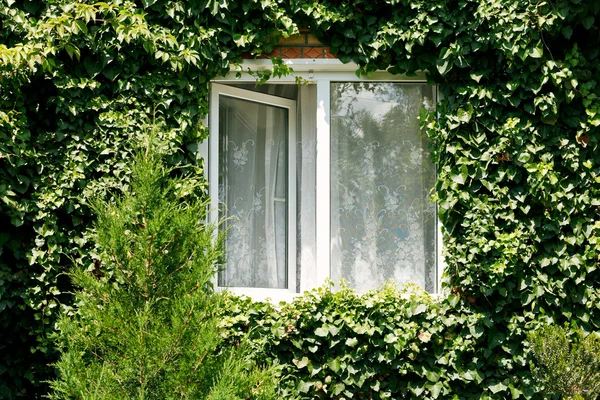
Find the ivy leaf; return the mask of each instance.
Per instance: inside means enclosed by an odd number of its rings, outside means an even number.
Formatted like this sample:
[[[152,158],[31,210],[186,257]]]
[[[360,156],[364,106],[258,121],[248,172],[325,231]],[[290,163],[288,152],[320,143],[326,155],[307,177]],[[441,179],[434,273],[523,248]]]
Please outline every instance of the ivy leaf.
[[[430,390],[431,394],[434,399],[437,399],[441,393],[441,392],[443,388],[443,383],[441,382],[437,382],[435,385],[431,386]]]
[[[298,360],[297,360],[293,363],[299,368],[297,369],[301,369],[305,367],[309,364],[309,361],[307,357],[302,357],[302,359]]]
[[[328,365],[331,370],[336,373],[340,370],[340,362],[338,358],[336,358],[332,360]]]
[[[545,124],[551,125],[555,125],[558,120],[558,115],[554,114],[548,114],[550,115],[546,115],[542,116],[540,120]]]
[[[523,393],[522,391],[515,387],[513,386],[515,385],[511,384],[509,386],[511,393],[512,398],[515,399],[520,397]]]
[[[380,388],[380,384],[379,380],[375,380],[377,381],[371,383],[370,386],[371,390],[373,390],[375,392],[379,392]]]
[[[472,113],[472,109],[464,110],[466,109],[460,108],[459,107],[457,114],[458,119],[462,122],[467,123],[470,121]]]
[[[113,65],[115,64],[111,64],[107,66],[102,70],[102,74],[108,79],[112,81],[113,81],[119,76],[120,72],[121,72],[120,67]]]
[[[90,57],[85,57],[83,61],[83,64],[86,71],[91,78],[95,77],[101,70],[101,65]]]
[[[535,58],[542,58],[543,56],[543,47],[540,41],[538,43],[529,53],[530,57]]]
[[[341,328],[335,325],[329,325],[329,331],[333,338],[334,337],[339,333],[339,332]]]
[[[483,74],[474,73],[474,72],[470,74],[471,79],[475,80],[478,84],[483,76]]]
[[[302,393],[308,393],[313,385],[313,382],[309,382],[302,380],[301,379],[298,383],[297,388],[298,391]]]
[[[570,39],[573,33],[573,28],[570,26],[566,26],[561,29],[561,30],[563,34],[566,39]]]
[[[356,37],[356,35],[353,28],[348,28],[343,31],[344,36],[350,39],[352,39]]]
[[[233,39],[237,46],[238,45],[239,47],[243,47],[248,43],[246,35],[236,34],[235,34]]]
[[[430,332],[426,331],[423,331],[418,334],[418,338],[423,342],[426,343],[428,343],[431,339],[432,334]]]
[[[427,307],[425,304],[416,302],[411,304],[411,311],[412,315],[418,315],[427,311]]]
[[[327,336],[329,332],[328,330],[323,328],[324,327],[320,327],[315,330],[315,335],[316,335],[320,337],[325,337]]]
[[[388,334],[384,337],[384,339],[385,343],[392,344],[390,343],[394,343],[398,341],[398,337],[392,333]]]
[[[585,29],[588,30],[593,26],[595,18],[593,15],[588,15],[588,16],[582,19],[581,22]]]
[[[452,65],[449,60],[444,60],[441,59],[437,60],[436,65],[438,72],[443,76],[451,69]]]
[[[438,382],[440,378],[440,374],[436,372],[430,370],[426,370],[425,373],[426,378],[431,382],[436,383],[434,382]]]
[[[490,386],[489,388],[491,392],[495,394],[501,392],[501,391],[505,391],[508,387],[501,382],[498,383],[498,384]]]
[[[345,390],[345,384],[341,382],[339,382],[334,385],[333,386],[331,390],[332,395],[337,396]]]

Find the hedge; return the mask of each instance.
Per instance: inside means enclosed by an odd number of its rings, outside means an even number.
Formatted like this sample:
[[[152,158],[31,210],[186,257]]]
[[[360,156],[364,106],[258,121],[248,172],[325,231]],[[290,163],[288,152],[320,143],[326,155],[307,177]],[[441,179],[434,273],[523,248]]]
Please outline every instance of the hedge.
[[[436,299],[414,285],[408,285],[399,290],[389,282],[379,289],[360,296],[346,286],[336,290],[330,285],[306,293],[291,303],[275,306],[270,303],[252,302],[249,298],[230,296],[228,306],[223,308],[221,322],[222,334],[234,345],[248,331],[258,360],[279,366],[281,398],[316,399],[320,398],[343,399],[398,399],[402,398],[459,399],[532,398],[539,389],[526,368],[529,349],[515,343],[506,343],[506,331],[496,328],[489,312],[473,310],[455,294]]]
[[[196,144],[209,134],[201,122],[208,112],[209,81],[242,61],[242,53],[257,55],[270,52],[280,36],[287,37],[306,26],[342,60],[356,62],[362,75],[382,68],[398,74],[428,71],[428,81],[437,85],[441,100],[434,115],[424,116],[422,124],[431,137],[433,159],[439,170],[435,193],[444,230],[446,269],[445,288],[461,300],[449,308],[465,315],[485,315],[499,334],[480,350],[501,377],[529,374],[523,362],[523,331],[542,322],[571,322],[589,332],[600,328],[598,236],[600,232],[600,154],[598,148],[600,117],[599,87],[600,3],[575,0],[487,0],[350,0],[274,0],[108,1],[10,1],[0,4],[0,308],[1,345],[0,396],[36,398],[45,392],[43,381],[52,376],[54,322],[60,311],[71,312],[70,284],[63,273],[74,264],[100,269],[88,229],[94,217],[86,204],[89,198],[106,191],[128,187],[128,154],[143,125],[159,123],[164,129],[173,165],[186,165],[185,173],[206,188]],[[496,397],[509,397],[510,388],[500,387]],[[498,340],[501,351],[484,350]]]

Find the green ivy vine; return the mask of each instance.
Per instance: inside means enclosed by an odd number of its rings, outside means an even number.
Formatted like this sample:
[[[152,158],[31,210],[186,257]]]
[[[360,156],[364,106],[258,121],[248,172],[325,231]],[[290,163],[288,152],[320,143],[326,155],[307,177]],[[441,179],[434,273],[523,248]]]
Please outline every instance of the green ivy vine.
[[[44,393],[44,383],[52,373],[54,321],[60,311],[70,312],[70,284],[63,273],[75,263],[93,270],[99,266],[88,228],[93,217],[87,204],[97,194],[127,188],[131,145],[148,125],[162,125],[172,165],[180,165],[198,191],[192,194],[204,196],[206,184],[196,145],[209,134],[201,122],[208,112],[209,81],[240,62],[245,52],[256,56],[270,52],[279,40],[307,27],[344,62],[357,62],[360,75],[383,69],[403,75],[427,70],[429,80],[437,85],[441,100],[434,115],[422,115],[422,125],[430,135],[434,160],[440,169],[435,194],[443,224],[446,267],[445,288],[453,293],[449,308],[485,314],[491,325],[484,329],[476,356],[490,374],[475,385],[499,398],[528,396],[523,388],[513,393],[504,381],[512,376],[529,376],[526,361],[522,358],[524,333],[542,322],[570,322],[589,332],[600,330],[599,268],[600,206],[599,95],[600,3],[580,0],[350,0],[247,0],[134,1],[6,0],[0,4],[0,281],[0,325],[3,339],[0,345],[0,397],[36,398]]]

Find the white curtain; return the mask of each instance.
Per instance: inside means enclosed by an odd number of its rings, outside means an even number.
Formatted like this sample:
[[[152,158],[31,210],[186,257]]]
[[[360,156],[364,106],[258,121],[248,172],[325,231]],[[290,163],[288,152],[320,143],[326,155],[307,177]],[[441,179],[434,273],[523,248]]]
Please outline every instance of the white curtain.
[[[219,183],[220,201],[225,207],[225,214],[229,217],[224,225],[228,230],[226,245],[228,263],[219,276],[219,286],[274,288],[287,288],[286,258],[287,254],[287,158],[288,115],[285,109],[220,95],[219,110]]]
[[[331,88],[331,232],[331,270],[334,281],[344,278],[361,293],[374,288],[390,278],[399,283],[413,282],[430,291],[436,290],[436,207],[430,200],[430,192],[435,178],[435,169],[429,158],[425,133],[420,130],[417,117],[421,109],[432,105],[432,88],[423,84],[371,83],[332,83]]]
[[[298,212],[297,219],[297,280],[298,284],[297,291],[302,292],[315,287],[317,273],[315,259],[316,237],[316,137],[316,112],[317,108],[316,85],[299,85],[297,115],[299,115],[297,127],[297,160],[298,164],[297,173],[297,208]]]

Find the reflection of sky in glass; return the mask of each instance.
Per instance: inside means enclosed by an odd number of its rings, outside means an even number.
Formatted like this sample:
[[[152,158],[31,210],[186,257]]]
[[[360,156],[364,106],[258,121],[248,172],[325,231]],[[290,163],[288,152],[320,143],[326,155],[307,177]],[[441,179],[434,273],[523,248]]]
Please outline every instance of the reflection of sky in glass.
[[[368,112],[379,120],[395,105],[400,103],[390,101],[390,99],[377,99],[375,93],[364,90],[359,93],[359,95],[353,98],[345,98],[342,104],[342,108],[347,108],[350,102],[354,102],[354,106],[355,110],[364,110]]]
[[[407,109],[407,98],[403,88],[397,86],[397,83],[378,83],[375,90],[370,90],[361,84],[356,84],[347,92],[341,97],[340,108],[339,112],[332,116],[342,116],[347,114],[342,111],[349,107],[351,103],[355,111],[363,110],[368,112],[379,121],[395,106],[402,106]],[[374,87],[374,84],[369,84],[369,86]]]

